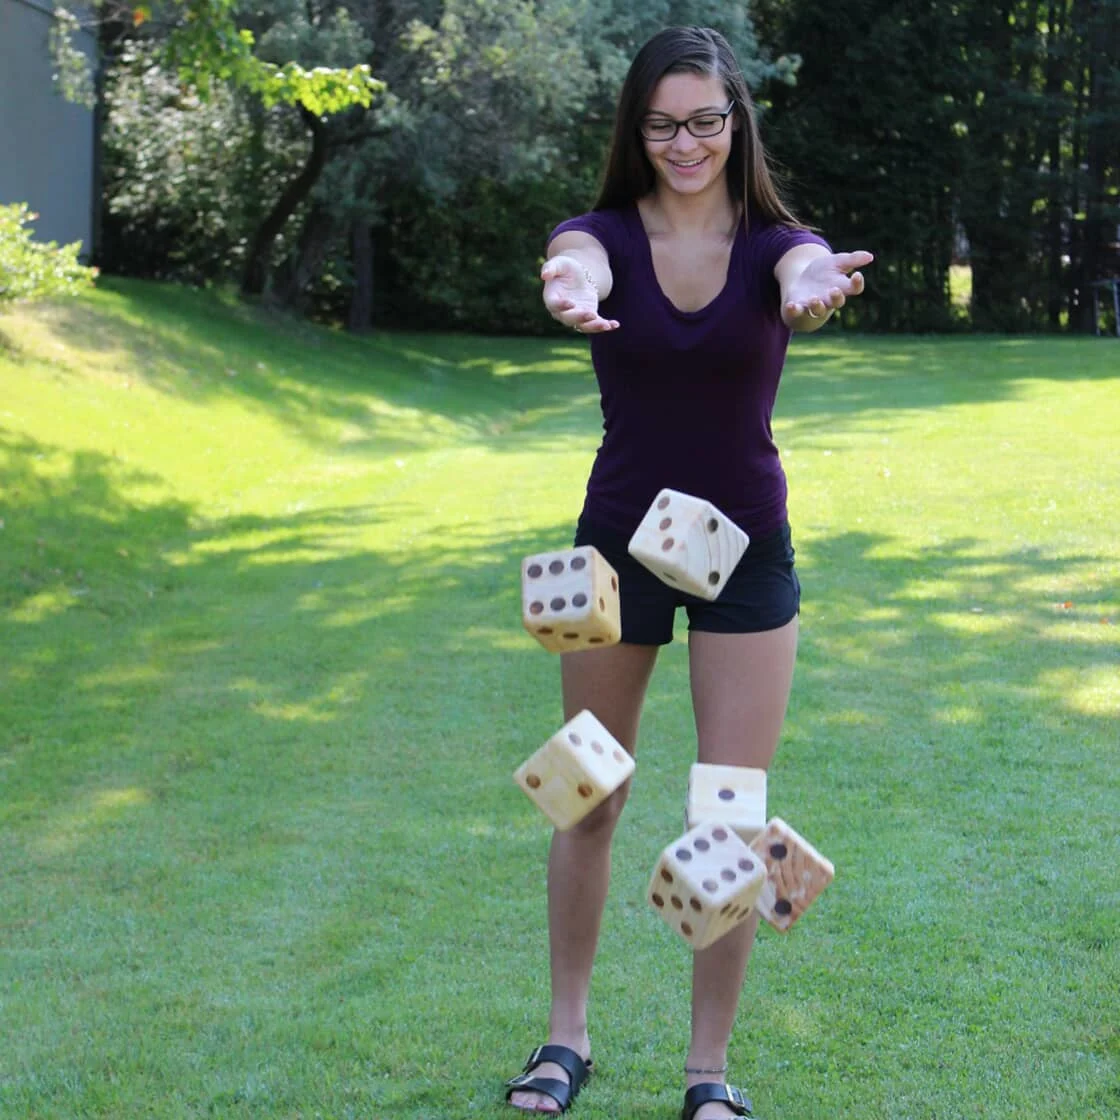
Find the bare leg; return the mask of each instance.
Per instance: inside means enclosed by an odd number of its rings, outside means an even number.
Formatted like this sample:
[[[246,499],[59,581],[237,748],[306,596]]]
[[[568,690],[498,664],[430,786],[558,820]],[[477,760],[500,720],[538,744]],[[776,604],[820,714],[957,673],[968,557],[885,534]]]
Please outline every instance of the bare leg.
[[[570,1047],[586,1059],[591,1055],[587,1027],[587,1006],[592,969],[610,877],[610,849],[612,836],[630,788],[628,783],[571,830],[554,832],[548,867],[548,910],[552,1001],[549,1019],[549,1042]],[[642,706],[659,647],[622,644],[606,649],[566,654],[561,657],[565,721],[585,709],[590,710],[632,755],[635,751]],[[512,1095],[509,1102],[520,1109],[555,1111],[555,1101],[534,1092],[519,1092]],[[568,1080],[562,1068],[546,1062],[535,1071],[536,1075]]]
[[[704,763],[767,768],[776,752],[792,682],[798,632],[796,619],[784,627],[761,633],[735,635],[695,632],[690,635],[690,676],[698,738],[698,759]],[[716,1070],[726,1064],[727,1049],[758,921],[756,914],[741,927],[693,957],[692,1032],[687,1066]],[[726,1105],[714,1102],[700,1107],[695,1120],[721,1120],[734,1115]],[[724,1079],[720,1074],[687,1074],[687,1085]]]

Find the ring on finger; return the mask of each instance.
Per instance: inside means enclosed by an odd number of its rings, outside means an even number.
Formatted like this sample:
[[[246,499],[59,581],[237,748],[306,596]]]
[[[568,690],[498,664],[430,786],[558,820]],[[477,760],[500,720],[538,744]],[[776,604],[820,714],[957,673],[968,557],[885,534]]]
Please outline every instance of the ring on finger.
[[[806,307],[806,312],[809,317],[815,320],[821,318],[821,316],[814,313],[810,307]]]

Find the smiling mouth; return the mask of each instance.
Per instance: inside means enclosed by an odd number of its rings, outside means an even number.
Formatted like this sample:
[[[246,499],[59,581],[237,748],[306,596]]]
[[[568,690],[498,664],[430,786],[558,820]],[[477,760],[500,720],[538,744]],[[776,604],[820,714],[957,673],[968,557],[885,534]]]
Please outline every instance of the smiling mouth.
[[[678,161],[670,160],[668,161],[672,166],[685,169],[690,169],[698,166],[705,161],[707,157],[703,157],[698,159],[689,161]]]

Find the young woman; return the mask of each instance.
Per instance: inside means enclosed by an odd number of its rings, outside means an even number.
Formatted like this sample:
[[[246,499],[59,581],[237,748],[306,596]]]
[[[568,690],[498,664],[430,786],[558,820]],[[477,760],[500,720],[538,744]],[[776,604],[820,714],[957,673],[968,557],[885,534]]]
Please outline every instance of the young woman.
[[[873,260],[869,252],[835,253],[784,207],[769,171],[744,80],[726,39],[710,29],[670,28],[656,35],[637,55],[623,84],[603,190],[594,211],[563,223],[552,233],[542,274],[545,306],[557,321],[589,336],[604,412],[604,434],[589,479],[575,543],[595,545],[618,572],[622,598],[622,644],[561,656],[564,719],[589,708],[628,750],[635,752],[642,703],[660,646],[672,641],[676,607],[688,611],[691,693],[701,762],[767,768],[776,750],[793,677],[800,592],[786,511],[786,483],[769,422],[791,331],[814,331],[864,286],[858,269]],[[628,792],[625,787],[575,828],[554,834],[548,868],[551,1000],[548,1041],[508,1085],[507,1099],[516,1109],[540,1113],[565,1112],[591,1071],[587,1008],[591,973],[609,880],[611,838]],[[711,603],[674,591],[627,555],[627,541],[662,486],[708,499],[747,531],[752,543],[719,598]],[[751,1115],[746,1097],[726,1084],[727,1050],[758,917],[693,956],[691,1037],[686,1062],[683,1120],[712,1120]]]

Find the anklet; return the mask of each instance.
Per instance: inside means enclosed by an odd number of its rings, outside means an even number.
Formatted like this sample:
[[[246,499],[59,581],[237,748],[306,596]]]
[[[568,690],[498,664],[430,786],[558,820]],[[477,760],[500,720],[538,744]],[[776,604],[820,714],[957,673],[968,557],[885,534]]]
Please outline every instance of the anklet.
[[[722,1074],[726,1073],[728,1069],[727,1063],[718,1068],[709,1068],[691,1067],[686,1064],[685,1069],[686,1074]]]

